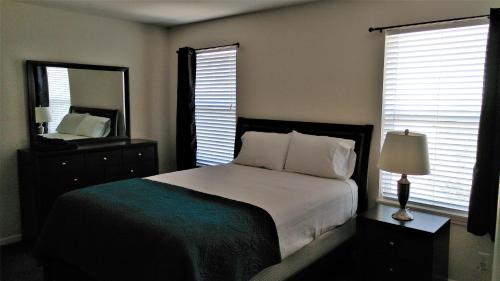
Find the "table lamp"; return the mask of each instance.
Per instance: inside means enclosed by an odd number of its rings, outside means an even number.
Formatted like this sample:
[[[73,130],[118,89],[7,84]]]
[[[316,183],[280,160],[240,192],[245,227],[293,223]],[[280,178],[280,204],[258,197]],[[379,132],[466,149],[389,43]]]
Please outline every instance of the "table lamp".
[[[398,131],[387,132],[378,163],[380,169],[390,172],[403,174],[398,182],[397,188],[398,200],[400,204],[400,209],[391,216],[398,221],[408,221],[413,220],[412,214],[407,210],[406,205],[408,201],[410,193],[410,183],[406,175],[425,175],[430,173],[428,155],[427,140],[426,135],[417,133],[410,132],[406,129],[404,132]]]
[[[38,129],[38,134],[43,134],[44,132],[44,128],[43,123],[52,121],[51,118],[49,107],[44,107],[38,106],[40,107],[35,107],[35,122],[39,124]]]

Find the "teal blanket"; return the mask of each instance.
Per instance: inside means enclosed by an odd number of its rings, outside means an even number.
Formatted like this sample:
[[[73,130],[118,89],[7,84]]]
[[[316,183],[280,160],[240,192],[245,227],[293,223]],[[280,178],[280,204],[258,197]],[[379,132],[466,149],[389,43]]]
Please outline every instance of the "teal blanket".
[[[158,280],[221,281],[247,280],[266,267],[279,262],[281,260],[276,227],[270,215],[265,211],[252,205],[194,191],[180,187],[143,179],[133,179],[99,185],[70,192],[59,197],[54,206],[35,247],[35,256],[43,261],[60,260],[81,270],[97,281],[154,281]]]

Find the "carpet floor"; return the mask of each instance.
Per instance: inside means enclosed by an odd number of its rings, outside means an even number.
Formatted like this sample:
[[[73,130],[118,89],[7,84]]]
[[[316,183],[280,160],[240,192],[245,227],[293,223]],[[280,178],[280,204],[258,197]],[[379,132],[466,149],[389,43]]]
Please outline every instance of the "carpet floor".
[[[43,268],[37,265],[37,261],[31,256],[32,244],[24,243],[16,243],[10,245],[4,246],[0,248],[0,258],[1,262],[0,267],[0,281],[43,281]]]

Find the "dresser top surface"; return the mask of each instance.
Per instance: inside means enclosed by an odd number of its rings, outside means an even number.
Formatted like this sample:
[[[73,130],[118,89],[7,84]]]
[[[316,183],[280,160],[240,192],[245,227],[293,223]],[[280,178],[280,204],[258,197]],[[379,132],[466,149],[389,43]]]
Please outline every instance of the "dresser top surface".
[[[74,153],[90,151],[97,150],[104,150],[122,147],[136,146],[156,144],[157,142],[152,140],[140,139],[129,139],[127,140],[121,140],[105,142],[95,143],[84,143],[78,144],[78,147],[74,149],[61,150],[47,151],[34,150],[30,148],[22,149],[18,151],[25,153],[48,154],[52,155],[53,154],[57,154]]]
[[[411,211],[414,217],[414,220],[405,222],[396,220],[392,218],[392,214],[398,210],[398,208],[388,206],[380,204],[359,215],[358,218],[363,219],[374,220],[383,223],[400,227],[412,229],[429,233],[435,233],[448,223],[449,223],[450,219],[446,217],[442,216],[425,213],[412,210]]]

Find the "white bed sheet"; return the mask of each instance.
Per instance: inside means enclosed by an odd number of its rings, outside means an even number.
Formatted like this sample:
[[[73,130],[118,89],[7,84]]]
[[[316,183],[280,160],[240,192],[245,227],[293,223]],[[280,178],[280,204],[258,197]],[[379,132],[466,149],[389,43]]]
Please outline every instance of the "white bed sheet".
[[[357,207],[357,186],[353,180],[340,180],[323,178],[282,171],[276,171],[233,164],[205,167],[153,176],[146,179],[172,184],[205,193],[219,196],[251,204],[267,211],[271,216],[276,224],[282,259],[292,254],[306,245],[322,234],[346,222],[355,215]]]
[[[70,140],[85,139],[89,137],[83,136],[70,134],[58,133],[48,133],[40,135],[46,138],[57,139]]]

